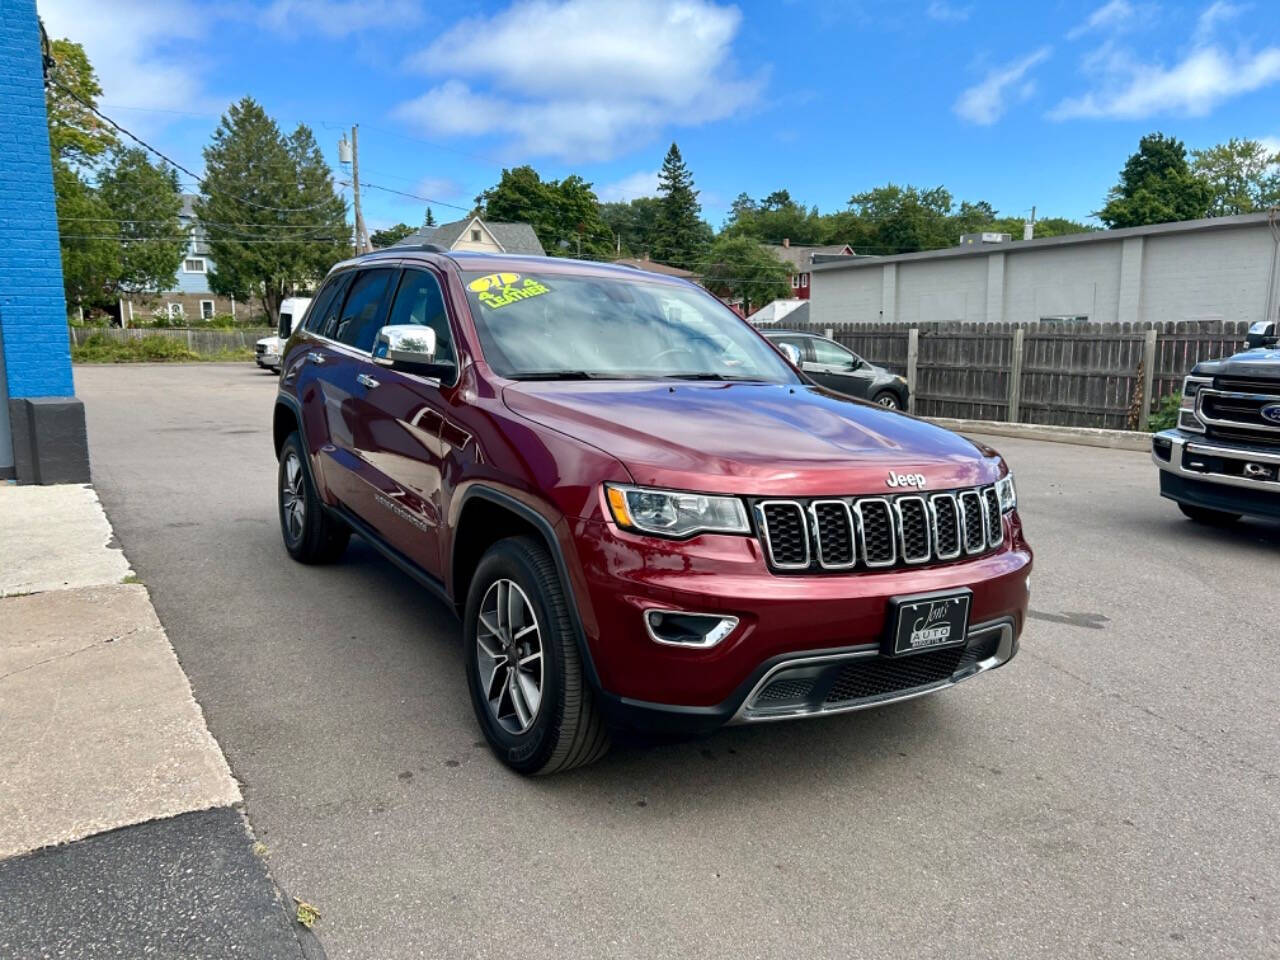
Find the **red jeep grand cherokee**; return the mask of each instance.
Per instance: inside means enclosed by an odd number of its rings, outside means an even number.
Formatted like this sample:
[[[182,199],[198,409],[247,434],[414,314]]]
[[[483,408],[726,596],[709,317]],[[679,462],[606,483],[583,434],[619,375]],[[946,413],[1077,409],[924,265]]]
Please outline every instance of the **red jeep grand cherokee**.
[[[627,268],[555,259],[444,252],[430,246],[387,249],[334,267],[286,347],[274,421],[281,526],[287,552],[305,564],[335,560],[354,531],[462,613],[467,683],[479,723],[498,757],[522,773],[550,773],[596,760],[618,729],[679,732],[853,710],[938,690],[1007,662],[1015,654],[1026,611],[1032,557],[1016,511],[1012,477],[997,453],[928,423],[817,389],[749,325],[693,284]]]

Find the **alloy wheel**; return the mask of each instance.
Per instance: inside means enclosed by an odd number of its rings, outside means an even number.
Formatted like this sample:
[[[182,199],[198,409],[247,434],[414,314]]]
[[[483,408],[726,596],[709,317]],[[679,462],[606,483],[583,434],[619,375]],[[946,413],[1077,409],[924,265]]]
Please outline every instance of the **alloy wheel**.
[[[899,405],[896,399],[891,395],[886,394],[879,397],[876,402],[881,406],[892,409],[898,409]]]
[[[493,718],[509,733],[522,734],[532,726],[537,716],[543,692],[543,653],[540,630],[532,604],[518,584],[508,579],[499,579],[489,586],[481,603],[476,630],[476,651],[481,689]]]
[[[303,468],[299,457],[291,451],[286,456],[284,464],[284,478],[281,489],[282,514],[290,541],[295,543],[302,537],[305,526],[306,512]]]

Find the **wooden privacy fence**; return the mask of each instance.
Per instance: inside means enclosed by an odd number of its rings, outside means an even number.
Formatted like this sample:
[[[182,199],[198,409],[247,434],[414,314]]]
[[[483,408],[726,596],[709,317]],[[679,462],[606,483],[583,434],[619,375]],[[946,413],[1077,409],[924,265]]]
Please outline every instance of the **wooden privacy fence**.
[[[911,390],[913,411],[919,415],[1119,429],[1146,429],[1148,417],[1163,397],[1181,390],[1182,379],[1197,361],[1229,355],[1242,347],[1247,323],[1208,321],[1155,324],[1086,323],[930,323],[913,326],[885,323],[853,323],[821,328],[812,325],[797,328],[833,338],[868,360],[907,377]]]
[[[115,341],[121,341],[156,336],[179,340],[196,353],[210,354],[243,348],[253,348],[257,340],[275,333],[271,328],[202,329],[196,328],[159,328],[73,327],[69,328],[72,343],[79,346],[92,336],[99,335]]]

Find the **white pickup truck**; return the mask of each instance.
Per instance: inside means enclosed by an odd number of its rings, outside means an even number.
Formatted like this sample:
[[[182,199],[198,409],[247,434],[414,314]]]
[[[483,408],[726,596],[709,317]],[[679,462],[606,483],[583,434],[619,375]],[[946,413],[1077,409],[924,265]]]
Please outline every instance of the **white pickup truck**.
[[[296,297],[283,299],[277,321],[277,333],[256,341],[255,350],[255,362],[260,368],[269,369],[279,375],[281,367],[281,351],[284,343],[305,314],[312,298],[300,298]]]

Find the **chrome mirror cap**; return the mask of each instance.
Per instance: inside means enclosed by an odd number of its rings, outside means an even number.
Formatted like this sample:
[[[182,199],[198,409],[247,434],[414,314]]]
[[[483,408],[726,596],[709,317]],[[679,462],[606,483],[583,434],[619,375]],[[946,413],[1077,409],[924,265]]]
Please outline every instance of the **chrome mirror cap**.
[[[793,367],[799,368],[801,364],[801,357],[799,352],[795,346],[789,343],[781,343],[777,346]]]
[[[437,344],[435,329],[426,326],[413,324],[387,325],[378,332],[372,353],[373,362],[380,365],[390,367],[399,363],[420,365],[435,364]]]

